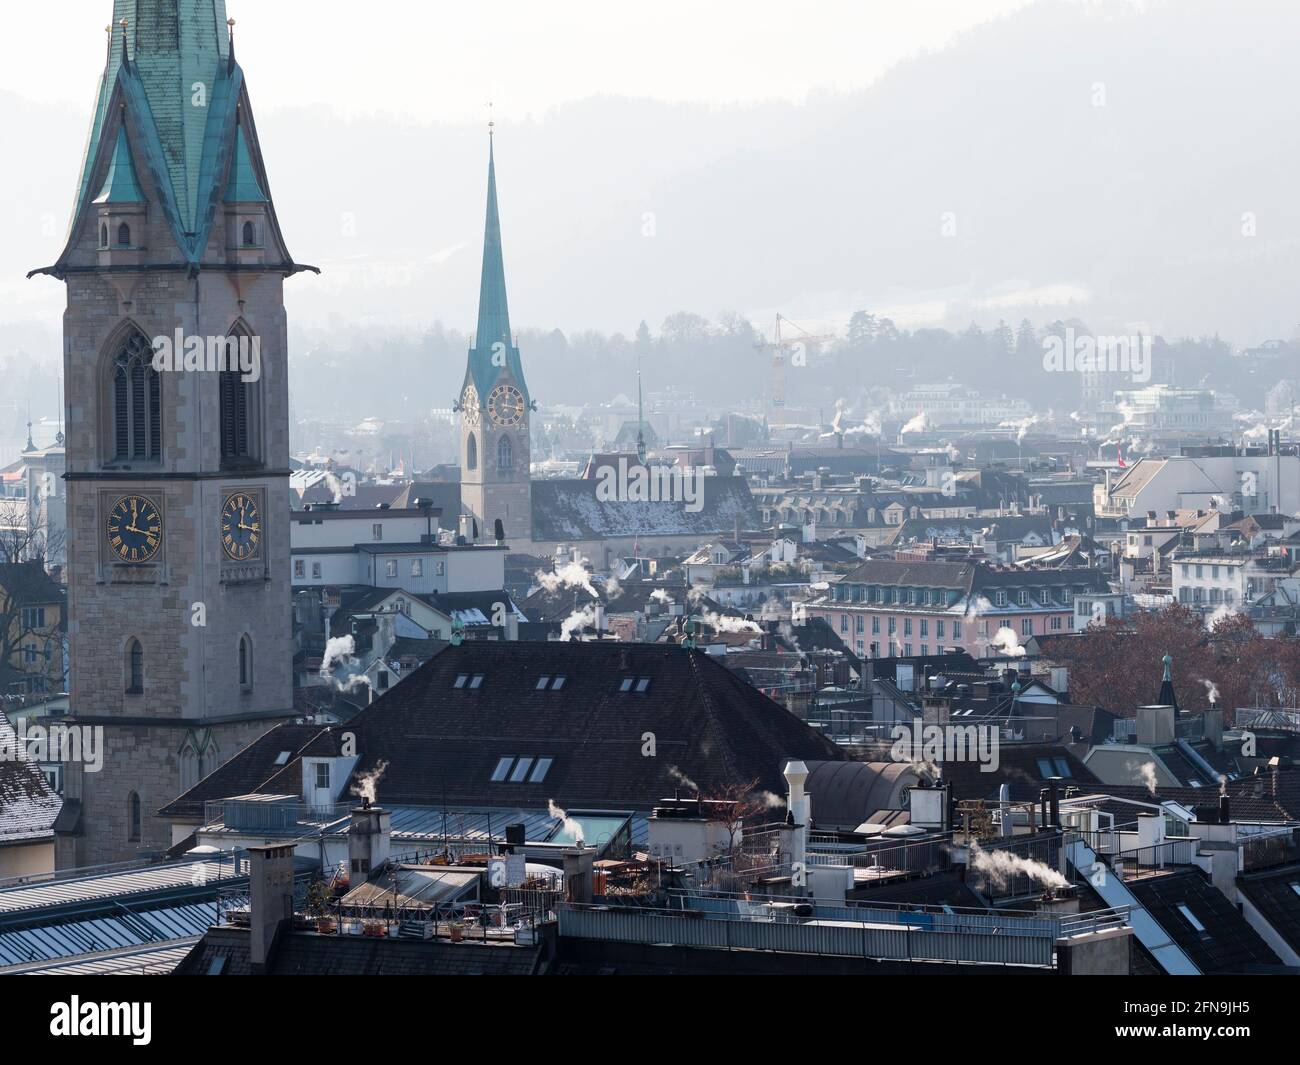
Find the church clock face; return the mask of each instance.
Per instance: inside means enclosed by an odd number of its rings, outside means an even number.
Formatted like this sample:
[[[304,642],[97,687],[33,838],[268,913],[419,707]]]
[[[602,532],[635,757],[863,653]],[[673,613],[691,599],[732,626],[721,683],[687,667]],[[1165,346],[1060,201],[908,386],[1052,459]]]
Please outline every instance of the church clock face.
[[[235,561],[245,561],[257,554],[261,543],[262,531],[260,510],[254,497],[246,493],[236,492],[227,497],[221,513],[221,526],[222,546],[226,556]]]
[[[462,398],[461,407],[462,418],[467,425],[474,426],[478,424],[480,419],[479,408],[479,398],[474,385],[470,384],[466,388]]]
[[[153,559],[161,546],[163,526],[161,515],[157,506],[150,498],[137,495],[129,495],[118,499],[109,513],[106,523],[106,533],[110,549],[120,561],[131,564],[146,563]]]
[[[489,414],[495,424],[499,426],[512,427],[520,425],[523,420],[526,407],[521,391],[511,385],[498,385],[490,394],[487,405]]]

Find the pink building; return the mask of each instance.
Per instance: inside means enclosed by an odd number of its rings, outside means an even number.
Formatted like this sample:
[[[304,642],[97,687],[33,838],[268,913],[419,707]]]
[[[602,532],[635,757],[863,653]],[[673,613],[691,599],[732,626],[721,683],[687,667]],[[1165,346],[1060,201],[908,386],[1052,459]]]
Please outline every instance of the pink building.
[[[835,584],[826,595],[807,604],[807,616],[823,618],[853,651],[863,657],[904,657],[942,653],[944,649],[961,648],[976,657],[987,657],[1024,643],[1031,636],[1071,632],[1075,596],[1110,590],[1103,572],[1089,568],[1057,568],[1001,564],[980,560],[903,561],[894,559],[870,559]]]

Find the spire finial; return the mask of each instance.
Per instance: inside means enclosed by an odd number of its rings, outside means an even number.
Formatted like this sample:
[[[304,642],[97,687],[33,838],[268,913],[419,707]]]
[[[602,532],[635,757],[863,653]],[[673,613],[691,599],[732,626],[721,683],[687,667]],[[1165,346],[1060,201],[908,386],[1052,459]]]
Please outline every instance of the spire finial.
[[[489,100],[487,105],[489,114],[489,119],[488,126],[490,141],[494,136],[494,128],[495,124],[494,117],[494,105],[493,101]]]
[[[127,46],[127,30],[129,23],[128,18],[124,17],[119,20],[118,24],[121,28],[122,32],[122,61],[124,64],[129,62],[129,58]]]
[[[1173,681],[1171,672],[1173,660],[1172,656],[1168,652],[1162,657],[1163,671],[1162,681],[1169,682]]]

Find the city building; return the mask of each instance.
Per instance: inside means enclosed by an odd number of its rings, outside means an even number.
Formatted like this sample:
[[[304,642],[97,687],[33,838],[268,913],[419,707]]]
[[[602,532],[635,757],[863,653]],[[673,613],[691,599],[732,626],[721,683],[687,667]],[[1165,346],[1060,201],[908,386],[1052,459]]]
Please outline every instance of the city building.
[[[924,656],[955,647],[978,657],[1014,652],[1031,636],[1068,632],[1074,627],[1074,596],[1110,590],[1101,572],[1097,569],[999,565],[974,559],[915,561],[871,559],[831,586],[828,593],[805,604],[806,616],[823,618],[858,655],[874,658]]]

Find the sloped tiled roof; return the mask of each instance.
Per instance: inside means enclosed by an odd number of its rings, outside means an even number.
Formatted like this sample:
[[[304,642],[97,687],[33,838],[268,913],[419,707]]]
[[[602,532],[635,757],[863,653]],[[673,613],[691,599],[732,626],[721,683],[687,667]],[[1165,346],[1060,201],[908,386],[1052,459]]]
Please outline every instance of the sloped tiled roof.
[[[290,764],[305,745],[323,730],[323,725],[284,723],[266,732],[187,791],[163,807],[158,813],[164,817],[199,817],[203,815],[205,801],[258,792],[269,780],[281,774],[284,766]],[[277,763],[285,751],[288,757]]]
[[[51,788],[35,762],[16,757],[21,742],[8,718],[0,711],[0,824],[0,843],[12,843],[52,836],[54,824],[62,805],[62,800]]]
[[[697,535],[703,537],[732,532],[738,519],[745,528],[758,525],[758,518],[747,482],[741,477],[702,477],[699,510],[682,501],[605,501],[597,498],[597,489],[603,482],[596,479],[561,479],[532,481],[532,539],[537,542],[587,540],[641,536]]]
[[[845,759],[841,749],[702,653],[665,645],[569,642],[531,643],[469,640],[435,656],[352,719],[345,730],[356,735],[360,772],[388,763],[377,785],[377,800],[388,805],[511,805],[545,807],[549,798],[564,805],[644,809],[691,781],[704,791],[757,780],[759,788],[783,795],[786,784],[781,774],[786,759]],[[542,781],[492,782],[493,770],[503,758],[552,759]],[[300,752],[304,757],[337,755],[342,729],[324,730]],[[624,677],[648,678],[645,692],[618,690]],[[562,690],[537,688],[541,676],[565,676]],[[458,677],[484,676],[479,688],[454,687]],[[286,790],[281,778],[242,790]],[[290,765],[280,776],[285,779],[301,772]]]
[[[1239,876],[1237,882],[1238,888],[1293,950],[1300,952],[1300,894],[1295,886],[1300,883],[1300,866],[1294,865]]]
[[[1220,891],[1208,882],[1199,870],[1191,869],[1171,874],[1133,879],[1126,882],[1128,888],[1167,934],[1205,974],[1236,972],[1249,965],[1282,965],[1281,961],[1254,929]],[[1180,905],[1189,909],[1206,931],[1199,931],[1179,909]]]

